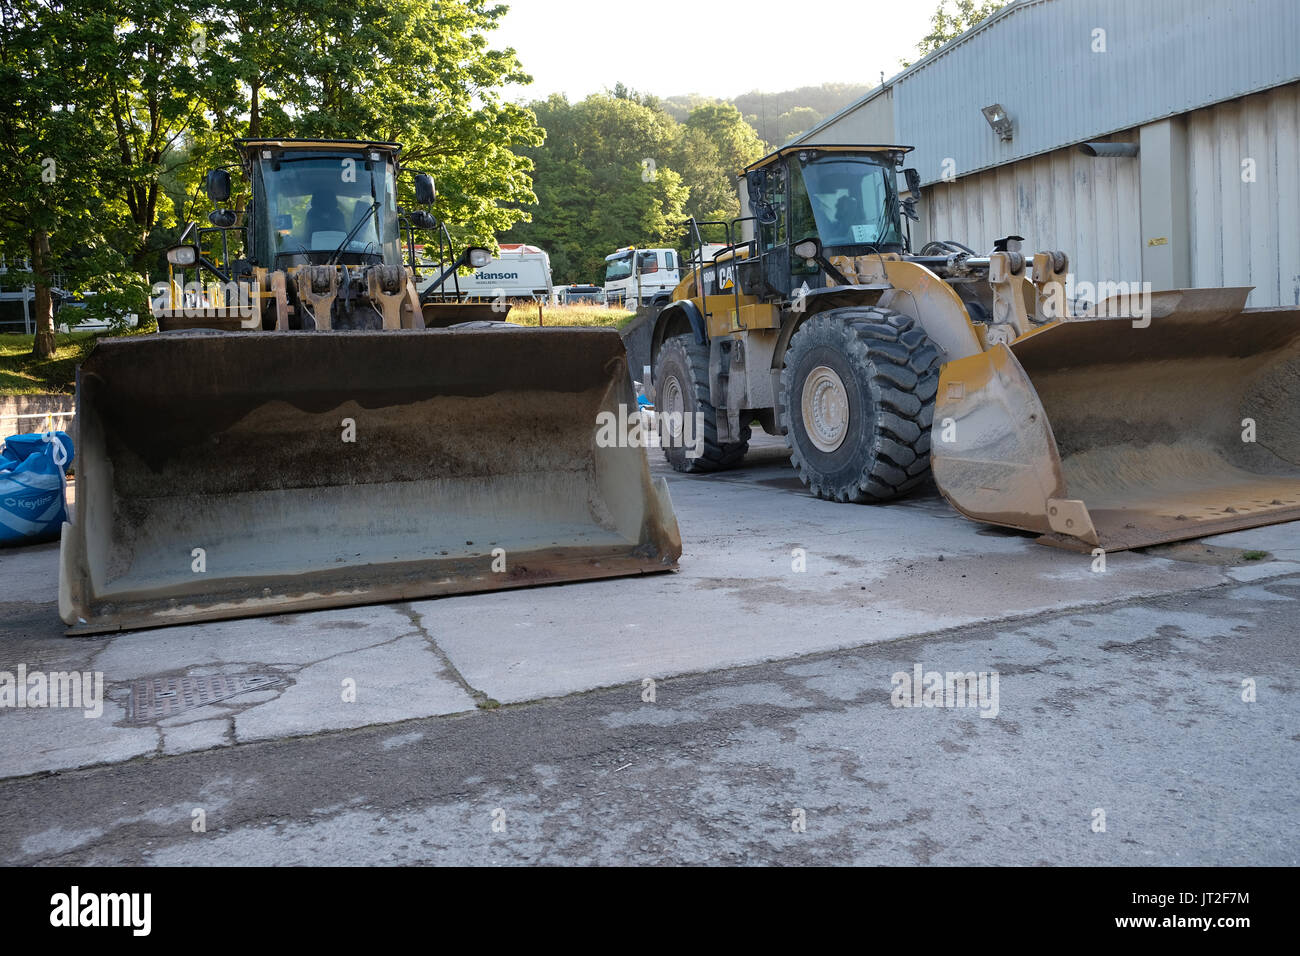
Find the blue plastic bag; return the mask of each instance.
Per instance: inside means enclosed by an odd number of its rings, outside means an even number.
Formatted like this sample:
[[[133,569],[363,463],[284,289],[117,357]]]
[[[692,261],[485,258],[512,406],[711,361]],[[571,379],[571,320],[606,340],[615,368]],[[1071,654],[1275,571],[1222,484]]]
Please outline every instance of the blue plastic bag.
[[[0,451],[0,546],[36,543],[56,539],[66,518],[66,467],[72,460],[73,448],[70,438],[63,431],[10,436]]]

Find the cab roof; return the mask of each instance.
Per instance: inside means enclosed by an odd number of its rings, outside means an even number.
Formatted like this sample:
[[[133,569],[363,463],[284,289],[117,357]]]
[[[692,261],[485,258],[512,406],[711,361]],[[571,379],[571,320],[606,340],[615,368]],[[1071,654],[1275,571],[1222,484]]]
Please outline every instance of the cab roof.
[[[876,144],[828,145],[823,146],[807,144],[807,145],[786,146],[776,150],[744,168],[745,173],[768,166],[783,157],[798,153],[832,153],[836,152],[851,153],[871,152],[893,154],[896,163],[901,161],[902,156],[913,150],[911,146]]]
[[[402,145],[394,142],[363,140],[283,139],[257,138],[235,140],[236,147],[249,155],[259,149],[294,149],[327,151],[332,150],[344,150],[348,151],[369,150],[381,151],[395,155],[402,149]]]

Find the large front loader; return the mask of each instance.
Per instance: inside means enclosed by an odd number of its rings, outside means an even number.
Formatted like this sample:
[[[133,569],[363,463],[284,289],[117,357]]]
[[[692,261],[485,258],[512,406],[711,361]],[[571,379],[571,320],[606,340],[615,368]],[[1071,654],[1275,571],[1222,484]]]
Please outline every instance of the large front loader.
[[[911,255],[902,217],[916,218],[912,200],[900,202],[895,179],[908,148],[893,145],[782,148],[745,170],[756,237],[730,245],[686,277],[657,321],[651,345],[659,409],[702,417],[703,454],[691,460],[673,447],[664,452],[678,471],[705,472],[731,467],[744,457],[753,423],[786,438],[793,465],[812,493],[825,499],[864,503],[889,501],[918,487],[930,473],[955,509],[973,519],[1039,533],[1044,542],[1082,550],[1129,548],[1300,518],[1300,309],[1244,309],[1249,289],[1190,289],[1149,294],[1134,286],[1074,316],[1066,301],[1068,259],[1061,251],[1023,255],[1012,235],[983,256],[955,242],[935,242]],[[916,171],[904,169],[913,198],[920,192]]]
[[[613,329],[526,329],[477,319],[454,294],[455,269],[487,262],[487,251],[471,249],[449,260],[421,300],[411,262],[403,263],[403,226],[435,227],[429,213],[397,211],[397,145],[388,143],[245,141],[239,147],[251,194],[241,217],[218,209],[213,227],[167,253],[174,272],[153,303],[162,333],[101,341],[77,372],[77,420],[80,438],[74,520],[62,530],[59,614],[76,634],[662,571],[674,568],[682,547],[665,483],[650,478],[643,448],[628,442],[598,441],[600,420],[636,406],[621,340]],[[209,195],[219,203],[230,197],[229,177],[209,173]],[[432,200],[432,182],[417,176],[417,202]],[[219,242],[227,252],[217,261],[206,253]],[[186,270],[207,280],[184,282]]]

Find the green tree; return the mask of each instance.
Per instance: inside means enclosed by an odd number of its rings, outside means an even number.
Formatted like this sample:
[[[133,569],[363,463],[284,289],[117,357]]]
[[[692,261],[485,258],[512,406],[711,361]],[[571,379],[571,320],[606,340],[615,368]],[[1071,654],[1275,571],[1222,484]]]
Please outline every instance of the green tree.
[[[541,245],[550,254],[554,273],[562,281],[597,281],[603,274],[604,256],[624,245],[673,245],[679,237],[689,191],[672,165],[680,132],[669,115],[628,96],[598,93],[574,105],[557,93],[545,101],[531,104],[540,124],[547,130],[546,143],[526,151],[535,163],[536,213],[532,221],[514,227],[508,240]]]
[[[289,13],[278,11],[278,43],[236,54],[237,71],[244,84],[257,83],[256,135],[394,140],[403,144],[403,165],[434,174],[440,194],[434,211],[463,238],[492,245],[496,234],[528,216],[527,207],[534,199],[529,174],[532,164],[515,149],[539,145],[543,137],[530,110],[501,99],[502,87],[531,82],[512,49],[493,50],[486,39],[507,8],[478,0],[303,0]],[[238,31],[227,48],[242,52],[244,33]],[[248,135],[253,135],[254,103],[248,103]],[[249,15],[254,32],[259,28],[255,16]],[[247,29],[241,19],[234,28]]]
[[[941,0],[932,16],[930,32],[918,43],[918,58],[923,58],[957,37],[1006,5],[1009,0]],[[912,61],[903,61],[904,68],[910,66]]]
[[[675,164],[690,192],[685,212],[699,220],[721,220],[729,222],[739,215],[739,182],[741,171],[764,154],[765,146],[735,106],[725,103],[698,105],[686,118],[675,153]],[[710,238],[721,238],[721,230],[710,230]]]
[[[772,124],[773,132],[776,138],[774,142],[782,144],[805,132],[821,122],[822,115],[810,107],[796,107],[782,114],[774,120]]]
[[[194,144],[210,138],[211,120],[217,109],[232,108],[239,98],[229,64],[218,43],[223,27],[216,8],[201,0],[121,0],[109,8],[92,0],[64,0],[85,26],[81,49],[86,61],[84,88],[88,106],[102,130],[105,154],[100,167],[100,186],[125,208],[126,216],[117,222],[111,240],[137,278],[114,287],[123,307],[140,314],[147,313],[147,277],[177,233],[183,214],[163,188],[168,177],[191,189],[197,185],[205,156],[195,154]]]
[[[5,155],[8,172],[4,191],[0,195],[0,252],[9,266],[26,265],[10,272],[19,283],[34,286],[35,357],[48,358],[55,350],[54,311],[57,290],[80,293],[102,275],[114,286],[129,269],[119,249],[114,227],[127,211],[102,188],[107,171],[104,131],[90,95],[83,44],[93,39],[79,13],[55,2],[0,0],[0,87],[7,91],[0,101],[0,154]]]

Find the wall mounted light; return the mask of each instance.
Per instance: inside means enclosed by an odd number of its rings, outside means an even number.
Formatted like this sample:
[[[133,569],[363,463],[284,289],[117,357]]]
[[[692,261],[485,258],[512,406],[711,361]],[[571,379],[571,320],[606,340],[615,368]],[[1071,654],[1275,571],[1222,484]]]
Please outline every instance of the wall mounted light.
[[[996,103],[982,108],[982,112],[991,127],[998,135],[1001,141],[1011,141],[1013,134],[1013,123],[1006,111],[1000,103]]]

